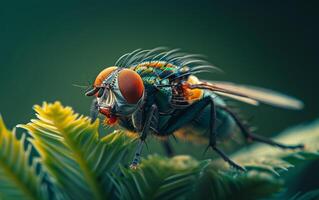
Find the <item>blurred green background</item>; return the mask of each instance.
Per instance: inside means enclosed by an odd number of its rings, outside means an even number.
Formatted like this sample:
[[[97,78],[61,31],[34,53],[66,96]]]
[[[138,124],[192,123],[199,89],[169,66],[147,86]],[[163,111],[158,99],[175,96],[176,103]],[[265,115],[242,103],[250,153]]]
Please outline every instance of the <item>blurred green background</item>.
[[[113,65],[118,57],[125,53],[138,48],[150,48],[161,46],[180,48],[187,52],[204,54],[210,62],[224,70],[225,74],[212,74],[199,76],[206,79],[222,80],[254,85],[274,89],[297,97],[303,100],[306,106],[302,111],[291,111],[266,106],[254,107],[241,105],[243,112],[248,118],[253,116],[253,124],[259,127],[259,134],[272,135],[292,125],[312,120],[318,116],[319,107],[318,82],[318,16],[317,7],[309,1],[265,1],[257,3],[253,1],[132,1],[32,1],[15,1],[1,2],[0,11],[0,86],[1,96],[0,111],[10,128],[19,123],[26,123],[33,115],[32,105],[48,101],[60,100],[63,104],[72,106],[77,112],[88,115],[91,99],[84,96],[84,90],[71,85],[73,84],[88,85],[104,67]]]
[[[253,117],[252,124],[258,127],[258,134],[274,135],[288,127],[317,118],[319,109],[318,81],[319,61],[318,57],[319,35],[318,23],[319,17],[318,7],[314,1],[239,1],[106,1],[30,1],[0,1],[0,112],[3,116],[7,125],[11,128],[20,123],[25,123],[34,118],[33,105],[58,100],[64,104],[72,106],[77,112],[88,115],[91,99],[84,96],[84,90],[76,87],[71,84],[86,85],[94,80],[95,76],[105,67],[113,65],[118,57],[125,53],[138,48],[153,48],[159,46],[179,48],[187,52],[204,54],[210,62],[224,70],[225,74],[210,74],[200,75],[201,78],[228,81],[265,87],[283,92],[297,97],[304,101],[305,109],[301,111],[292,111],[265,106],[255,107],[239,104],[242,111],[248,118]],[[300,184],[295,187],[297,192],[303,188],[315,188],[319,178],[310,173],[300,175]],[[202,150],[198,151],[186,145],[177,145],[184,150],[180,152],[202,155]],[[150,152],[162,151],[157,145],[150,145]],[[313,167],[309,166],[309,173],[319,166],[318,162]]]

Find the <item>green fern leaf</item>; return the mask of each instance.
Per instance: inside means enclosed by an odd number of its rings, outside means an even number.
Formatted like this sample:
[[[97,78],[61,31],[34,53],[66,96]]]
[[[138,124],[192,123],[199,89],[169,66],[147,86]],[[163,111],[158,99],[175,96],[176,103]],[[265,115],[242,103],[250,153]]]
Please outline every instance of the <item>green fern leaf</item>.
[[[306,191],[308,192],[302,193],[298,192],[298,193],[289,198],[289,200],[318,200],[319,198],[319,189],[315,189],[317,190]]]
[[[25,140],[25,136],[24,134],[20,140],[18,140],[15,134],[15,130],[12,132],[8,131],[4,124],[4,123],[0,115],[0,199],[47,199],[46,185],[43,182],[43,173],[37,173],[36,170],[38,163],[37,159],[33,159],[30,165],[30,157],[31,147],[30,144],[26,150],[24,146]]]
[[[308,125],[301,125],[294,128],[291,128],[285,131],[273,140],[288,144],[298,144],[300,143],[305,145],[305,150],[285,150],[264,144],[259,144],[253,145],[240,151],[235,154],[232,158],[238,162],[243,164],[247,169],[252,169],[271,172],[277,175],[288,170],[290,168],[299,163],[309,160],[318,159],[319,157],[319,121],[316,121]]]
[[[233,155],[232,158],[249,170],[244,173],[229,168],[225,162],[220,160],[210,160],[198,161],[188,156],[179,156],[168,158],[152,155],[144,159],[137,170],[133,170],[123,167],[119,167],[121,162],[134,144],[133,139],[127,136],[120,130],[99,139],[98,128],[99,121],[91,124],[89,118],[75,114],[70,107],[64,107],[58,102],[53,104],[44,103],[42,107],[34,106],[38,117],[26,125],[19,125],[30,132],[31,137],[30,141],[40,155],[42,167],[49,177],[56,198],[65,199],[103,199],[107,198],[120,199],[234,199],[239,197],[246,199],[267,198],[283,189],[283,181],[278,175],[304,160],[318,159],[319,124],[319,120],[312,125],[289,130],[282,135],[274,139],[286,143],[304,143],[308,147],[304,150],[297,151],[277,149],[264,144],[253,145]]]
[[[306,160],[318,159],[319,155],[318,151],[319,149],[319,121],[307,126],[302,126],[288,130],[274,140],[289,144],[302,143],[306,145],[305,150],[285,150],[272,147],[268,145],[262,144],[253,145],[235,154],[232,158],[249,170],[245,173],[241,173],[230,168],[223,160],[205,161],[198,162],[188,157],[175,157],[171,159],[164,158],[157,156],[151,156],[143,161],[140,167],[137,171],[122,169],[125,178],[118,181],[118,190],[124,191],[119,199],[173,199],[177,198],[186,199],[235,199],[239,197],[243,199],[253,199],[269,197],[283,189],[283,180],[278,177],[282,172],[286,171],[291,167]]]
[[[194,191],[189,199],[214,199],[218,200],[223,199],[228,199],[230,200],[239,198],[248,200],[251,199],[256,199],[268,197],[268,198],[274,194],[281,191],[283,188],[283,181],[277,178],[266,173],[253,171],[249,171],[244,173],[231,173],[228,171],[225,172],[220,170],[217,170],[215,165],[211,163],[207,168],[203,170],[195,184]]]
[[[113,183],[109,178],[112,171],[120,162],[129,148],[130,141],[122,132],[117,132],[109,135],[102,139],[99,138],[98,129],[98,121],[92,124],[90,123],[90,119],[74,113],[70,107],[63,107],[58,101],[53,104],[44,103],[42,107],[36,105],[34,108],[37,113],[37,119],[32,120],[26,125],[19,125],[28,131],[32,137],[31,142],[39,153],[41,157],[41,161],[45,169],[51,177],[51,181],[67,196],[72,199],[104,199],[108,195],[108,191],[113,188],[109,185]]]
[[[118,189],[122,191],[121,195],[118,199],[234,199],[241,195],[245,199],[255,199],[259,197],[265,197],[281,190],[282,186],[282,182],[269,174],[252,172],[238,174],[234,175],[230,173],[218,171],[210,160],[201,161],[199,162],[188,156],[177,156],[171,159],[158,156],[150,156],[143,161],[138,170],[134,171],[127,169],[122,169],[125,178],[118,180],[119,184]]]

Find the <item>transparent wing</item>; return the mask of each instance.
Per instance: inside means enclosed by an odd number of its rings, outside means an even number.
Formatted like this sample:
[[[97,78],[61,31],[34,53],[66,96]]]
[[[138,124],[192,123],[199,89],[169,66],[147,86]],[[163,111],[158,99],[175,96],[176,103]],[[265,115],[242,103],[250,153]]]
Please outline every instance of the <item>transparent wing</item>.
[[[231,94],[220,92],[216,92],[216,91],[214,92],[220,95],[228,97],[242,102],[256,106],[260,105],[259,104],[259,102],[253,99],[241,96]]]
[[[194,88],[207,89],[228,97],[254,105],[258,105],[258,102],[260,102],[271,105],[289,109],[303,109],[303,102],[293,97],[288,96],[272,90],[257,87],[253,86],[240,85],[228,82],[204,81],[197,84],[192,84],[188,87]]]

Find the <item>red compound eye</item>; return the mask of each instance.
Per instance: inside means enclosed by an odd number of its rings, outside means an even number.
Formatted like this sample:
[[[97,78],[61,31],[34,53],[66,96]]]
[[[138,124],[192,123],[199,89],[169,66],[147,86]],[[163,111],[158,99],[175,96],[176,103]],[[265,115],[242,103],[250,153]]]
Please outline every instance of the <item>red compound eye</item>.
[[[124,69],[120,71],[118,77],[118,82],[119,88],[123,97],[124,97],[127,102],[131,104],[135,104],[140,100],[142,96],[144,91],[144,87],[143,82],[141,78],[137,73],[132,70],[128,69]]]

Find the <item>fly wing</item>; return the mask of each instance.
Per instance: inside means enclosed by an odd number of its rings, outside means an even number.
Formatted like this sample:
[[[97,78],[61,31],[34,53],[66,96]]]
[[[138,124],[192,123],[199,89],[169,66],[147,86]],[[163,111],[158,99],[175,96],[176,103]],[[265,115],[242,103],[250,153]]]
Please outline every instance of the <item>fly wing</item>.
[[[201,82],[197,84],[190,85],[191,88],[198,87],[196,88],[206,89],[210,90],[222,95],[247,103],[254,105],[258,105],[258,102],[260,102],[271,105],[285,108],[290,109],[303,109],[303,102],[293,97],[292,97],[276,92],[272,90],[261,88],[253,86],[240,85],[228,82],[210,82]]]
[[[259,102],[253,99],[241,96],[231,94],[220,92],[214,92],[220,95],[234,99],[242,102],[256,106],[260,105],[259,104]]]

